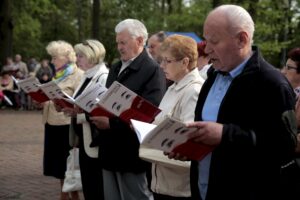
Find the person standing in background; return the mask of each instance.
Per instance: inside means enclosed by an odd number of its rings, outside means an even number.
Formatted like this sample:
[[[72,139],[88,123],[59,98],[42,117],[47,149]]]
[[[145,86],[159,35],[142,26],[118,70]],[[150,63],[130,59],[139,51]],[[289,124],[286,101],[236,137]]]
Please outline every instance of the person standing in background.
[[[282,188],[286,193],[285,199],[292,200],[299,199],[300,193],[300,189],[299,191],[300,185],[300,97],[299,99],[300,91],[300,48],[297,47],[290,50],[287,55],[287,60],[285,65],[282,69],[282,73],[286,76],[293,88],[295,93],[296,104],[295,111],[296,109],[297,129],[297,139],[298,143],[294,157],[290,163],[283,165],[281,170],[282,172],[281,180]]]
[[[167,36],[164,31],[160,31],[154,34],[149,37],[147,46],[150,54],[152,58],[160,64],[161,60],[161,55],[160,57],[159,49],[161,45],[166,38]]]
[[[43,119],[45,135],[44,146],[44,153],[43,172],[45,176],[51,176],[60,180],[61,190],[63,185],[66,168],[67,157],[71,148],[69,144],[69,130],[71,119],[62,112],[61,113],[61,108],[52,101],[48,101],[44,103],[43,112]],[[72,95],[78,86],[82,77],[83,73],[76,65],[76,55],[72,46],[68,43],[64,41],[59,40],[50,42],[47,46],[46,49],[48,53],[51,57],[51,61],[55,67],[56,73],[54,80],[63,91],[72,97]],[[61,192],[60,200],[65,200],[78,200],[79,196],[77,191],[71,193],[69,197],[69,193]]]
[[[16,54],[15,57],[14,68],[16,72],[15,76],[17,80],[18,79],[24,79],[28,77],[29,76],[29,72],[26,63],[22,61],[22,56],[20,54]],[[20,109],[23,110],[27,110],[28,108],[28,95],[21,89],[20,88],[19,94],[20,100],[19,100],[21,105]]]
[[[161,59],[162,59],[159,51],[160,47],[163,42],[167,37],[167,36],[164,31],[159,31],[151,36],[148,40],[148,50],[152,58],[159,64],[161,63]],[[170,80],[166,78],[166,86],[168,87],[173,84],[173,81]]]
[[[131,200],[135,199],[144,200],[152,200],[153,196],[148,187],[146,175],[146,171],[150,170],[151,164],[139,159],[139,148],[140,144],[136,134],[129,125],[117,117],[108,118],[103,116],[89,118],[96,125],[99,130],[99,138],[95,142],[99,147],[99,159],[103,168],[103,176],[104,194],[105,200]],[[159,66],[154,60],[150,58],[144,47],[146,43],[148,35],[147,30],[143,23],[135,19],[127,19],[122,21],[115,27],[117,48],[120,54],[120,61],[113,65],[110,69],[106,85],[107,89],[116,80],[128,88],[153,104],[158,106],[165,91],[165,78]]]
[[[208,54],[205,53],[205,48],[206,44],[205,41],[202,41],[197,44],[198,55],[197,66],[197,67],[199,71],[200,76],[205,80],[207,79],[207,72],[208,70],[211,66],[209,59]]]

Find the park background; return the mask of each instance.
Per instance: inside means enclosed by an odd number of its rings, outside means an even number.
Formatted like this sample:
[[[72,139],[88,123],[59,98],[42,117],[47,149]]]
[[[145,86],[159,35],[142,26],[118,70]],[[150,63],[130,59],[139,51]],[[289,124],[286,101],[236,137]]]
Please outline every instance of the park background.
[[[114,27],[120,21],[127,18],[135,18],[141,20],[147,27],[149,34],[162,30],[166,31],[187,32],[195,32],[201,39],[204,20],[209,11],[218,5],[223,4],[235,4],[240,5],[247,9],[252,16],[256,24],[255,29],[254,44],[260,48],[265,58],[276,67],[281,68],[284,64],[288,50],[299,45],[300,37],[299,31],[300,27],[299,19],[300,15],[300,0],[197,0],[82,0],[0,0],[0,67],[5,64],[5,58],[17,54],[21,54],[25,62],[33,57],[39,60],[48,57],[45,50],[45,46],[51,41],[56,40],[65,40],[73,45],[89,38],[99,39],[105,46],[107,51],[105,62],[110,66],[118,56],[116,48]]]

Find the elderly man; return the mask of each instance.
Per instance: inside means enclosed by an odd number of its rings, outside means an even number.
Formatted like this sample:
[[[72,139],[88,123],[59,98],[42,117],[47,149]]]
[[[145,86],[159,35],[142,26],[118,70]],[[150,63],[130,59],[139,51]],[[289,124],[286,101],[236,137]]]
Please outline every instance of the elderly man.
[[[163,30],[152,35],[151,36],[148,40],[148,46],[149,52],[154,60],[158,62],[159,64],[161,61],[161,57],[159,51],[161,45],[167,36],[164,32]]]
[[[139,158],[139,142],[136,135],[129,125],[120,120],[120,118],[92,117],[91,120],[96,125],[100,132],[97,142],[99,146],[99,159],[103,167],[103,179],[105,200],[146,200],[153,199],[152,193],[149,191],[146,176],[146,170],[150,168],[150,164],[143,161]],[[111,67],[107,80],[106,86],[109,87],[115,80],[121,83],[144,98],[156,105],[159,104],[165,91],[165,78],[159,66],[154,60],[150,58],[144,47],[148,36],[147,30],[143,23],[135,19],[127,19],[122,21],[115,27],[117,48],[120,54],[120,61]]]
[[[278,199],[280,194],[280,173],[282,164],[287,163],[294,151],[296,143],[296,125],[295,120],[293,90],[281,73],[263,59],[257,48],[251,49],[254,30],[254,23],[250,15],[244,8],[234,5],[222,5],[210,12],[204,23],[204,37],[206,41],[205,51],[211,60],[213,68],[208,73],[208,78],[203,86],[199,96],[195,112],[195,122],[188,125],[199,129],[191,135],[193,142],[216,146],[214,150],[203,159],[199,161],[192,161],[191,178],[192,195],[195,199],[210,200],[228,199],[233,200],[255,200]],[[179,156],[170,154],[170,157]]]

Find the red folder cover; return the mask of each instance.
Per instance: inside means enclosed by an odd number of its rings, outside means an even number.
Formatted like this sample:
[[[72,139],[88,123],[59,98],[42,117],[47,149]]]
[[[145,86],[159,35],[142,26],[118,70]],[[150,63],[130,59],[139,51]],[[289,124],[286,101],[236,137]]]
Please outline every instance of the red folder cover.
[[[28,95],[35,101],[39,103],[42,103],[49,100],[49,97],[48,99],[47,95],[44,94],[42,90],[38,89],[40,90],[33,92],[29,92]]]
[[[188,158],[192,160],[201,160],[210,152],[215,148],[214,146],[198,143],[191,140],[191,136],[197,129],[193,127],[188,127],[182,122],[170,117],[166,117],[160,124],[156,125],[143,122],[135,120],[131,120],[132,125],[137,134],[138,137],[141,144],[147,147],[160,150],[167,152],[172,152],[177,153]]]

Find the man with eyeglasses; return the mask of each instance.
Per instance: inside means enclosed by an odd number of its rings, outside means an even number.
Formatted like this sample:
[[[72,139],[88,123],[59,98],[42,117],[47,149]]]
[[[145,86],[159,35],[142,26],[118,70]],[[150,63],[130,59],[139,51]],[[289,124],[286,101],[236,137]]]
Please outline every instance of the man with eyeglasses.
[[[296,98],[296,109],[295,107],[296,112],[297,126],[298,124],[297,130],[298,128],[297,140],[298,142],[295,154],[295,158],[288,163],[282,166],[282,178],[281,176],[282,189],[286,191],[290,195],[285,198],[288,199],[299,199],[300,195],[300,189],[299,191],[300,185],[300,97],[299,99],[300,91],[300,48],[297,47],[292,49],[288,52],[286,64],[281,71],[287,78],[292,86],[294,90]]]

